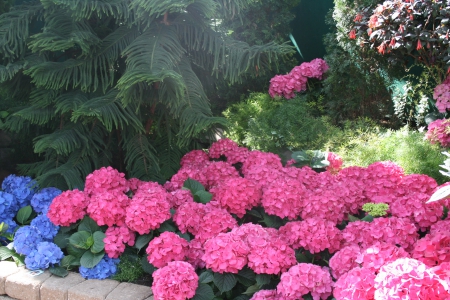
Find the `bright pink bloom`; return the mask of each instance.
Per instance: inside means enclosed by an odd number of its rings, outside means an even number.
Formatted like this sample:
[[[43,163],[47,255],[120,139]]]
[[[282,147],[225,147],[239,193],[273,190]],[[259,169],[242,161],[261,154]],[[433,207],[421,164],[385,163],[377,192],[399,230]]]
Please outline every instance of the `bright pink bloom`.
[[[276,290],[260,290],[254,294],[250,300],[283,300],[284,298],[282,295],[278,294]]]
[[[326,169],[326,170],[332,174],[337,174],[342,168],[343,163],[343,159],[338,155],[337,154],[332,152],[328,152],[327,160],[328,160],[330,164]]]
[[[188,262],[191,263],[194,268],[205,268],[205,263],[202,259],[203,256],[205,252],[203,246],[204,243],[198,239],[191,239],[189,243],[189,247],[186,256]]]
[[[222,183],[224,181],[231,178],[239,178],[240,176],[236,168],[231,165],[227,163],[222,161],[213,162],[204,168],[204,174],[206,178],[206,184],[205,188],[210,188]]]
[[[129,185],[128,182],[125,178],[125,174],[118,171],[112,167],[108,166],[109,167],[103,167],[93,172],[86,177],[86,179],[84,191],[87,196],[90,196],[97,193],[110,192],[126,193],[129,189]]]
[[[120,226],[124,225],[125,221],[125,217],[126,209],[131,200],[124,194],[124,193],[112,190],[109,192],[95,193],[90,197],[88,206],[87,207],[87,212],[90,217],[100,226],[104,225],[113,226]]]
[[[426,138],[433,144],[438,143],[443,147],[450,147],[450,119],[438,119],[428,124],[428,130],[426,134]],[[450,107],[450,102],[445,109],[445,110]]]
[[[432,235],[428,234],[423,238],[417,241],[413,250],[411,254],[413,258],[418,260],[430,267],[433,267],[442,263],[446,262],[450,262],[450,231],[444,232],[437,232]]]
[[[59,195],[55,197],[49,207],[47,215],[51,222],[56,225],[63,226],[69,226],[74,223],[81,219],[85,216],[88,203],[88,199],[82,191],[77,189],[73,190],[65,191]]]
[[[107,255],[111,258],[117,258],[124,252],[125,248],[125,244],[128,244],[129,246],[133,246],[135,242],[135,233],[126,226],[122,226],[120,227],[110,227],[106,230],[105,235],[104,241],[105,245],[105,251]]]
[[[195,269],[189,263],[181,261],[168,262],[167,266],[157,270],[152,274],[153,280],[152,286],[153,296],[155,300],[182,300],[189,299],[194,297],[198,286],[198,276],[195,272]]]
[[[445,113],[448,108],[450,108],[450,76],[446,78],[446,80],[441,84],[436,86],[434,90],[433,97],[433,99],[437,100],[436,102],[436,106],[441,113]]]
[[[151,240],[146,250],[148,262],[158,268],[162,268],[172,261],[184,261],[187,255],[189,243],[178,235],[172,232],[164,232],[159,235],[161,236],[155,238]]]
[[[335,279],[339,279],[342,275],[346,273],[352,269],[360,265],[355,261],[361,253],[360,247],[356,245],[351,245],[343,247],[332,256],[329,261],[329,265],[333,276]]]
[[[402,168],[394,163],[389,161],[385,161],[383,162],[376,162],[372,164],[367,167],[368,177],[364,182],[365,184],[365,195],[369,202],[378,203],[385,203],[389,204],[396,200],[396,190],[402,179],[404,175],[404,172]]]
[[[355,262],[361,265],[362,267],[372,271],[375,275],[382,266],[399,258],[410,257],[408,253],[404,249],[388,243],[382,242],[374,242],[376,243],[362,250],[360,254],[357,258]]]
[[[237,143],[228,138],[222,138],[211,145],[208,151],[210,159],[211,158],[219,159],[222,155],[223,156],[227,157],[227,154],[236,151],[239,146]]]
[[[260,150],[254,150],[249,152],[247,157],[242,166],[242,172],[246,178],[247,174],[247,171],[254,166],[263,166],[277,170],[281,170],[282,168],[281,158],[277,155],[273,153],[258,151]]]
[[[183,204],[183,203],[190,202],[194,202],[192,194],[190,190],[180,189],[170,192],[170,196],[171,195],[168,199],[169,202],[172,208],[177,208]]]
[[[364,268],[356,267],[344,274],[337,280],[334,287],[333,296],[338,300],[373,300],[374,298],[375,289],[374,287],[375,273],[371,270]]]
[[[207,153],[205,151],[201,150],[192,150],[184,155],[181,159],[180,162],[180,166],[183,167],[191,166],[194,167],[198,167],[203,165],[209,163],[209,157]]]
[[[285,299],[303,299],[303,295],[310,293],[314,300],[323,299],[327,299],[332,293],[333,282],[328,270],[316,265],[305,263],[300,263],[290,268],[287,272],[286,272],[281,275],[281,280],[277,287],[277,292],[285,297]]]
[[[170,181],[170,185],[165,185],[169,191],[173,191],[179,189],[183,187],[185,181],[189,178],[199,181],[203,186],[207,186],[207,180],[203,170],[207,167],[206,166],[211,163],[205,163],[203,167],[188,165],[179,169],[177,173],[173,175]]]

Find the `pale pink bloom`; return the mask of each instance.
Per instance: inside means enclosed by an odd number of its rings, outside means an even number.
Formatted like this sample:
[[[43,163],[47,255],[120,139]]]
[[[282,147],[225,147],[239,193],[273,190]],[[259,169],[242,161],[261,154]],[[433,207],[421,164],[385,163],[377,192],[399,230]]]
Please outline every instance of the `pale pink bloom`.
[[[428,130],[425,136],[432,144],[438,143],[443,147],[449,147],[450,145],[450,119],[438,119],[428,124]],[[450,107],[450,102],[445,109],[445,110]]]

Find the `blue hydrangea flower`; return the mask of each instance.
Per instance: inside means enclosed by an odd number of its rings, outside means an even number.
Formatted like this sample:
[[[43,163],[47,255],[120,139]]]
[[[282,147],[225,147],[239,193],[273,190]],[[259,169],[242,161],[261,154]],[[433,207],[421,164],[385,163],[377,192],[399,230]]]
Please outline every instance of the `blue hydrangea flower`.
[[[37,246],[37,248],[33,250],[26,256],[25,261],[26,268],[31,270],[42,269],[46,269],[50,267],[50,265],[54,265],[59,263],[63,257],[63,253],[59,247],[55,244],[51,242],[40,242]]]
[[[30,204],[31,199],[34,194],[38,189],[37,183],[31,177],[25,176],[17,176],[12,174],[5,178],[2,184],[2,189],[6,192],[14,195],[19,203],[19,208]]]
[[[62,191],[56,188],[52,187],[47,187],[49,188],[44,188],[38,192],[34,194],[32,198],[31,199],[31,205],[36,212],[46,214],[51,203],[54,198],[62,193]]]
[[[6,233],[8,233],[13,234],[18,225],[12,218],[8,218],[10,219],[5,219],[0,221],[3,222],[7,224],[8,226],[8,230],[7,228]]]
[[[12,194],[6,192],[0,191],[0,215],[2,219],[12,219],[15,215],[19,209],[18,204],[15,198]]]
[[[37,228],[30,226],[23,226],[17,230],[14,236],[14,240],[13,247],[17,253],[25,255],[30,255],[31,251],[36,249],[37,244],[44,241]]]
[[[44,240],[47,240],[51,241],[55,237],[58,232],[59,228],[59,226],[53,224],[47,216],[43,214],[39,215],[31,221],[30,226],[35,227],[37,228],[40,234]]]
[[[105,279],[110,277],[114,275],[117,271],[117,266],[120,260],[119,259],[115,259],[109,258],[106,254],[102,259],[97,265],[92,268],[86,268],[82,266],[80,266],[79,271],[81,276],[87,279]]]

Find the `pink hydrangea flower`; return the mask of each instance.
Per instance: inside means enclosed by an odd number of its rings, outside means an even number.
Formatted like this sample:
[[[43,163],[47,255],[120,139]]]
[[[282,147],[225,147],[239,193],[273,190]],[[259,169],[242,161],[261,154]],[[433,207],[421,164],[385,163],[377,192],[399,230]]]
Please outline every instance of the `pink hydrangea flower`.
[[[418,260],[431,267],[438,265],[445,262],[450,262],[450,231],[444,232],[437,232],[432,235],[428,234],[424,237],[420,239],[416,242],[415,246],[411,254],[413,258]]]
[[[282,295],[278,294],[276,290],[260,290],[254,294],[250,300],[283,300],[284,298]]]
[[[409,253],[407,253],[404,249],[388,243],[382,242],[374,242],[376,243],[362,250],[358,256],[355,262],[361,265],[362,267],[372,271],[375,275],[382,266],[399,258],[410,257]]]
[[[281,170],[282,168],[281,158],[277,155],[273,153],[258,151],[260,150],[254,150],[249,152],[247,157],[242,166],[241,170],[245,178],[248,170],[254,166],[265,166],[277,170]]]
[[[236,151],[239,146],[237,143],[228,138],[223,138],[213,143],[208,150],[209,156],[211,158],[219,159],[222,155],[223,156],[227,157],[227,154]]]
[[[241,219],[247,211],[261,203],[262,192],[260,186],[251,181],[241,177],[227,179],[220,184],[209,190],[213,195],[212,201],[217,201],[221,206],[231,213],[236,215]]]
[[[48,211],[47,215],[51,222],[56,225],[63,226],[69,226],[74,223],[81,219],[85,216],[88,203],[89,199],[85,197],[85,194],[77,189],[65,191],[60,194],[53,199]]]
[[[343,163],[343,159],[338,155],[337,154],[332,152],[328,152],[327,160],[330,162],[330,165],[325,169],[332,174],[337,174],[342,168]]]
[[[250,151],[245,147],[238,147],[238,148],[228,152],[227,155],[227,163],[231,164],[233,165],[238,163],[242,163],[246,160],[248,156]]]
[[[303,207],[301,211],[301,219],[307,219],[316,217],[338,224],[347,218],[348,213],[347,204],[344,197],[339,194],[345,190],[337,190],[332,188],[336,184],[331,184],[326,187],[308,191],[302,196],[303,202]]]
[[[332,293],[333,282],[330,273],[326,269],[316,265],[305,263],[300,263],[290,268],[287,272],[286,272],[281,275],[281,280],[277,287],[277,292],[285,297],[285,299],[303,299],[303,296],[310,293],[314,300],[323,299],[327,299]]]
[[[234,235],[238,236],[249,246],[254,243],[258,243],[259,239],[269,240],[273,238],[277,238],[279,235],[278,231],[274,228],[263,227],[258,224],[249,223],[245,223],[241,225],[232,229],[231,231]]]
[[[170,192],[170,196],[171,195],[168,199],[169,202],[172,208],[177,208],[183,204],[184,203],[189,202],[193,202],[194,200],[192,194],[190,190],[180,189]]]
[[[338,251],[341,247],[342,235],[341,231],[336,227],[334,223],[320,218],[309,218],[302,221],[297,221],[289,222],[285,225],[279,228],[279,232],[282,239],[283,239],[295,249],[303,248],[313,253],[318,253],[327,249],[331,253]]]
[[[351,245],[343,247],[332,256],[329,261],[329,265],[332,274],[335,279],[338,279],[352,269],[360,266],[356,261],[361,252],[360,246],[355,245]]]
[[[111,258],[117,258],[124,252],[125,248],[125,243],[132,247],[135,243],[135,233],[126,226],[122,226],[118,227],[113,226],[108,228],[105,233],[104,243],[105,245],[105,251],[107,255]]]
[[[269,95],[273,98],[276,96],[282,96],[284,93],[286,83],[285,76],[283,75],[275,75],[270,81],[269,91]]]
[[[181,159],[180,161],[180,165],[181,167],[185,167],[189,166],[198,167],[209,163],[209,157],[207,153],[205,151],[201,150],[192,150],[184,155]]]
[[[351,270],[343,274],[335,283],[334,287],[333,296],[338,300],[373,300],[374,298],[375,289],[374,287],[375,273],[371,270],[364,268],[356,267]]]
[[[263,192],[261,203],[267,214],[275,215],[281,218],[287,217],[290,221],[298,218],[304,206],[302,199],[302,197],[305,191],[304,187],[299,181],[284,177],[280,177],[278,180],[270,184]]]
[[[413,193],[420,193],[427,194],[431,195],[437,187],[438,185],[435,179],[427,175],[423,174],[410,174],[403,177],[396,191],[398,196],[404,196]]]
[[[189,178],[193,179],[200,182],[203,186],[207,186],[207,179],[205,175],[204,170],[209,163],[205,163],[203,167],[189,165],[184,167],[180,168],[177,173],[173,175],[170,181],[170,188],[166,184],[166,190],[173,191],[179,189],[183,187],[185,181]]]
[[[273,169],[272,167],[263,165],[261,166],[256,166],[256,165],[248,168],[245,175],[246,179],[251,181],[260,186],[263,192],[270,185],[285,175],[281,170]]]
[[[440,220],[435,223],[431,225],[429,233],[431,237],[432,236],[439,232],[441,233],[445,233],[449,232],[450,224],[450,219],[446,219],[444,220]]]
[[[375,279],[375,290],[374,298],[378,300],[407,299],[415,300],[428,299],[449,299],[450,295],[446,290],[439,277],[423,263],[417,260],[410,258],[400,258],[383,266],[380,270]]]
[[[136,192],[138,188],[141,184],[145,183],[145,182],[140,180],[137,178],[130,178],[128,181],[128,185],[131,191],[134,193]]]
[[[130,203],[126,209],[126,215],[125,222],[128,227],[142,235],[148,233],[152,230],[159,228],[162,223],[171,218],[170,208],[170,204],[168,201],[168,193],[157,189],[155,189],[152,193],[151,190],[138,192],[134,195]]]
[[[111,226],[115,225],[118,226],[122,226],[125,222],[125,217],[126,209],[129,203],[130,203],[130,199],[123,193],[119,192],[112,192],[115,190],[111,190],[110,192],[95,193],[90,197],[88,206],[87,207],[87,212],[90,217],[100,226],[105,225]]]
[[[401,182],[404,175],[404,172],[402,168],[394,163],[389,161],[385,161],[383,162],[376,162],[372,164],[367,167],[368,177],[364,182],[365,184],[365,195],[369,202],[378,203],[385,203],[389,204],[396,200],[396,190]]]
[[[199,278],[195,271],[194,267],[187,262],[179,261],[168,262],[167,266],[157,270],[152,275],[153,279],[152,288],[153,296],[155,300],[183,300],[193,298],[195,295]]]
[[[222,273],[237,273],[244,268],[248,261],[247,257],[250,250],[246,243],[238,236],[232,233],[219,233],[218,235],[206,241],[204,245],[205,253],[201,259],[206,263],[206,267],[215,272]]]
[[[433,144],[437,143],[446,148],[450,146],[450,119],[438,119],[428,124],[428,130],[425,136],[429,141]],[[449,103],[445,109],[449,108],[450,104]]]
[[[206,184],[205,188],[210,188],[215,186],[230,178],[236,178],[240,177],[238,172],[235,167],[234,167],[228,163],[221,161],[213,162],[204,168],[204,174],[206,178]]]
[[[205,205],[206,209],[206,213],[202,216],[199,225],[198,223],[197,233],[195,237],[202,241],[206,241],[206,240],[215,236],[220,233],[225,232],[237,226],[237,221],[233,218],[231,214],[224,209],[217,207],[212,206],[211,202]]]
[[[112,191],[120,193],[124,193],[129,190],[129,186],[128,182],[125,178],[125,174],[118,171],[112,167],[108,166],[109,167],[103,167],[93,172],[86,177],[84,192],[88,197],[96,193],[110,192]]]
[[[450,108],[450,76],[446,78],[446,79],[443,83],[436,86],[434,90],[433,97],[433,99],[437,100],[436,102],[436,106],[441,113],[445,113],[448,108]]]
[[[172,232],[164,232],[160,234],[160,236],[155,238],[151,240],[146,250],[148,262],[158,268],[162,268],[172,261],[183,261],[187,255],[189,245],[187,241],[176,234]]]
[[[195,239],[190,240],[189,245],[189,247],[186,255],[187,261],[193,265],[196,269],[201,269],[205,267],[206,265],[202,258],[205,252],[203,246],[204,243],[201,240],[193,238]]]
[[[203,217],[207,212],[207,208],[204,204],[193,202],[187,202],[180,205],[176,211],[172,218],[175,223],[178,227],[181,232],[184,233],[188,232],[194,235],[198,235],[199,228],[201,221],[202,223]]]

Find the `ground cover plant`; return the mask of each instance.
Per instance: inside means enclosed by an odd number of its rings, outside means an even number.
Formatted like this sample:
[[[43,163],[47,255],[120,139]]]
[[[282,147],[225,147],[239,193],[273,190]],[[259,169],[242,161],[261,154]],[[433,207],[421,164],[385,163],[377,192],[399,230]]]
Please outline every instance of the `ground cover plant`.
[[[332,153],[327,156],[328,164],[324,172],[317,172],[307,166],[297,169],[295,158],[283,166],[279,157],[273,153],[247,149],[228,139],[221,139],[206,151],[194,150],[182,157],[180,170],[164,185],[130,178],[110,167],[97,170],[87,176],[84,190],[67,190],[55,196],[37,197],[41,192],[26,180],[23,191],[34,199],[41,199],[33,210],[40,210],[31,224],[22,226],[15,232],[14,243],[0,249],[2,259],[20,255],[28,269],[49,268],[55,273],[63,276],[66,269],[77,269],[85,278],[108,278],[116,274],[120,259],[140,258],[143,270],[153,275],[151,284],[155,299],[390,299],[394,296],[408,295],[412,300],[426,297],[449,298],[446,273],[449,267],[447,221],[444,208],[448,200],[426,203],[438,187],[437,181],[427,175],[415,174],[406,175],[401,167],[390,162],[377,162],[365,167],[343,167],[343,160]],[[44,227],[37,219],[44,216],[54,227]],[[22,178],[10,177],[2,189],[9,188],[8,182],[22,182]],[[42,234],[57,226],[59,230],[46,237]],[[4,191],[2,199],[12,194]],[[10,201],[25,204],[12,197]]]

